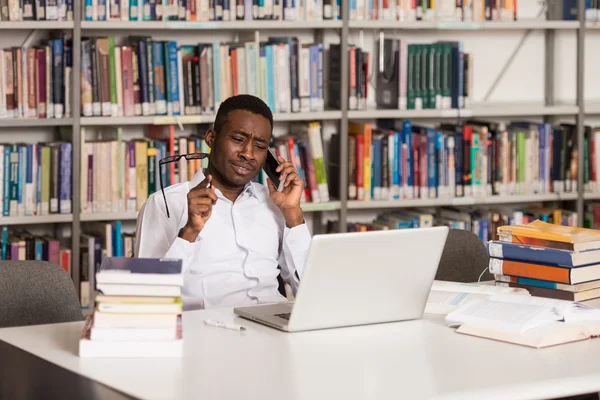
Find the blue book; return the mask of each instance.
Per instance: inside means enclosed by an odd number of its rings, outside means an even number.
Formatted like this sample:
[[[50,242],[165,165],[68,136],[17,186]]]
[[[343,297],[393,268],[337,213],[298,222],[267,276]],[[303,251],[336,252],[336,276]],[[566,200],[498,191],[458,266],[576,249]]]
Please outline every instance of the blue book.
[[[149,95],[148,70],[147,65],[148,61],[147,54],[147,48],[146,44],[144,40],[138,40],[138,61],[139,81],[140,91],[142,106],[142,115],[146,116],[150,114]]]
[[[455,156],[455,178],[456,192],[455,190],[456,197],[460,197],[464,196],[463,183],[463,176],[464,154],[464,139],[463,135],[461,130],[461,132],[456,132],[454,136],[455,144],[454,150]]]
[[[406,170],[402,172],[406,173],[406,189],[411,195],[408,196],[408,198],[412,198],[414,184],[412,156],[412,125],[410,120],[403,120],[402,130],[403,136],[402,142],[406,147]]]
[[[123,247],[122,226],[121,221],[116,221],[112,223],[113,255],[117,257],[122,257],[124,252]]]
[[[44,260],[43,253],[44,240],[37,238],[35,241],[35,260]]]
[[[181,115],[181,111],[178,78],[178,53],[177,42],[173,41],[169,41],[167,44],[168,52],[168,83],[167,87],[170,92],[170,101],[168,104],[168,115],[177,116]]]
[[[85,0],[84,9],[84,16],[86,21],[92,21],[93,19],[93,0]]]
[[[276,108],[275,101],[274,75],[273,68],[273,45],[265,45],[266,66],[267,64],[266,73],[266,79],[265,79],[267,91],[267,104],[274,113],[279,107]]]
[[[167,115],[167,105],[165,89],[165,82],[166,78],[164,75],[165,68],[164,61],[164,47],[162,43],[158,41],[152,42],[153,57],[154,71],[163,71],[163,76],[155,76],[154,83],[154,96],[156,107],[156,115]]]
[[[107,9],[106,4],[107,4],[107,0],[98,0],[98,8],[97,6],[98,12],[98,20],[101,21],[105,21],[107,20],[107,16],[106,13]]]
[[[318,49],[316,45],[311,45],[309,49],[309,60],[310,66],[309,70],[310,92],[310,111],[319,111],[318,108],[318,85],[319,87],[317,69],[318,71]]]
[[[72,144],[69,142],[64,142],[60,144],[60,176],[59,183],[60,181],[59,198],[59,213],[64,214],[69,214],[72,212],[71,203],[72,185],[71,181],[72,161]]]
[[[426,133],[427,131],[427,176],[428,198],[432,199],[436,198],[437,189],[436,158],[436,144],[437,132],[432,128],[427,128]]]
[[[2,260],[7,260],[7,256],[8,246],[9,245],[8,241],[8,230],[7,226],[3,226],[2,229],[2,252],[1,257],[2,255]]]
[[[140,258],[118,257],[106,257],[103,261],[96,275],[96,283],[101,284],[137,284],[169,286],[183,286],[182,260],[178,259],[162,259]]]
[[[373,145],[372,143],[373,149],[373,169],[372,178],[373,182],[372,187],[373,194],[372,198],[377,200],[381,199],[382,181],[382,143],[380,135],[373,135]]]
[[[579,252],[567,250],[550,248],[497,241],[491,241],[487,243],[488,252],[491,257],[516,261],[527,262],[546,265],[571,268],[591,265],[600,264],[600,249],[588,250]]]
[[[394,188],[393,195],[394,200],[400,198],[399,192],[400,194],[401,178],[401,151],[402,141],[400,138],[400,133],[396,131],[393,135],[393,160],[389,160],[392,164],[392,184]]]

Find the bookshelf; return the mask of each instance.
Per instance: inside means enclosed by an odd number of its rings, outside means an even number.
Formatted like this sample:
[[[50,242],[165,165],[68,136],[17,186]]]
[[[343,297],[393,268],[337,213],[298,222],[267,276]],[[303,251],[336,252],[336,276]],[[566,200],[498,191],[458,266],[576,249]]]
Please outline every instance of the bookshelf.
[[[274,113],[274,120],[278,122],[325,121],[338,124],[340,160],[341,165],[348,165],[348,121],[353,120],[373,120],[381,118],[421,120],[433,120],[477,117],[502,118],[538,116],[548,121],[558,117],[576,118],[578,126],[578,140],[583,141],[583,119],[586,114],[600,114],[600,102],[583,104],[583,69],[584,43],[586,30],[600,30],[600,22],[585,22],[582,12],[579,21],[550,21],[533,19],[508,22],[403,22],[379,20],[355,20],[277,21],[258,20],[201,22],[195,21],[82,21],[82,1],[75,1],[73,21],[42,21],[0,22],[0,30],[28,31],[33,30],[64,30],[72,33],[73,49],[73,71],[81,71],[81,39],[87,35],[176,35],[182,32],[204,32],[208,35],[231,32],[235,35],[254,32],[256,36],[276,31],[286,31],[314,34],[315,39],[320,40],[327,33],[337,34],[340,39],[341,54],[348,54],[350,36],[364,30],[380,30],[417,32],[444,31],[444,35],[452,36],[454,31],[488,31],[495,32],[539,30],[545,37],[546,49],[546,62],[545,101],[537,103],[476,103],[466,109],[384,110],[379,109],[349,110],[347,85],[340,85],[340,109],[301,113]],[[36,217],[0,217],[1,225],[42,224],[71,224],[72,244],[72,276],[78,292],[80,243],[79,239],[84,223],[96,221],[135,221],[138,212],[104,213],[82,213],[79,198],[81,179],[78,168],[82,155],[80,129],[90,127],[131,127],[151,125],[191,125],[213,123],[214,115],[207,114],[176,117],[161,116],[113,117],[81,117],[81,79],[73,79],[73,118],[57,119],[0,119],[0,128],[33,128],[72,127],[73,133],[72,143],[73,147],[72,214],[62,215],[58,214]],[[325,203],[304,203],[302,209],[320,219],[322,212],[337,212],[340,232],[346,230],[349,213],[356,210],[373,210],[418,207],[436,207],[462,205],[491,205],[542,202],[575,201],[581,223],[584,200],[600,199],[600,194],[583,193],[583,168],[578,171],[578,193],[572,193],[513,196],[491,196],[482,198],[454,199],[371,201],[349,201],[347,190],[349,177],[347,169],[342,168],[338,177],[340,193],[339,199]],[[558,32],[575,33],[577,41],[577,88],[575,101],[571,104],[561,104],[554,101],[553,64],[555,37]],[[349,82],[349,57],[341,57],[341,82]],[[348,1],[341,1],[341,15],[348,15]],[[579,9],[584,10],[585,1],[578,0]]]

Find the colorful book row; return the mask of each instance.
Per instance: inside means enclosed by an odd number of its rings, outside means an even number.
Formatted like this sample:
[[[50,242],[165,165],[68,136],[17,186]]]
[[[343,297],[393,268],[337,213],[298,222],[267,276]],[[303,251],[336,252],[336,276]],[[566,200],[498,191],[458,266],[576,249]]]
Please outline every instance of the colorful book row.
[[[110,20],[133,21],[197,21],[201,22],[216,21],[281,20],[291,21],[302,20],[308,21],[340,18],[340,0],[309,0],[301,2],[290,2],[282,0],[150,0],[84,0],[84,20],[89,21],[105,21]]]
[[[495,195],[507,196],[558,193],[573,193],[577,191],[577,156],[576,129],[574,125],[564,124],[554,127],[550,125],[520,121],[506,125],[483,121],[470,120],[462,124],[443,124],[434,128],[413,125],[410,120],[401,121],[381,120],[378,128],[369,124],[351,123],[349,127],[349,193],[349,199],[363,200],[431,199],[463,197],[478,198]],[[332,160],[337,160],[336,152],[339,147],[339,135],[335,134],[332,139]],[[591,189],[590,174],[586,174],[585,185]],[[586,167],[590,164],[589,159],[596,159],[596,153],[592,158],[584,157]],[[596,144],[587,147],[587,139],[583,148],[595,148]]]
[[[247,93],[257,96],[267,103],[273,112],[279,113],[324,111],[323,80],[323,45],[304,42],[292,37],[270,38],[266,42],[224,43],[208,43],[180,46],[174,41],[155,41],[146,37],[130,37],[124,45],[116,45],[113,37],[82,39],[82,115],[87,116],[131,116],[166,115],[173,116],[215,113],[223,100],[234,95]]]
[[[31,48],[19,47],[0,49],[0,69],[2,73],[0,79],[0,118],[70,118],[72,114],[72,48],[70,39],[60,37],[50,39],[39,46]]]

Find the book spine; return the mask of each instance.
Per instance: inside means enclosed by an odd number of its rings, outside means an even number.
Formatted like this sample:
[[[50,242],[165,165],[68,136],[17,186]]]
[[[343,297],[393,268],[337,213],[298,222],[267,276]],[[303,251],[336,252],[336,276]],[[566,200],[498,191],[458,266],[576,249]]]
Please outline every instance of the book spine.
[[[60,148],[60,192],[59,197],[60,201],[59,206],[59,212],[62,214],[70,214],[72,211],[72,185],[71,181],[72,173],[71,175],[72,167],[72,147],[71,143],[61,143]]]

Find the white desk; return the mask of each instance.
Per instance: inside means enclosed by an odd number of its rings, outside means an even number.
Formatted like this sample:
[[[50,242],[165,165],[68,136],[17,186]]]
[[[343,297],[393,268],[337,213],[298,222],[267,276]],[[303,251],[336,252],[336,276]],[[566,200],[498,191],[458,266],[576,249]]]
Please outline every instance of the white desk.
[[[444,326],[442,317],[425,316],[422,320],[388,324],[288,334],[244,320],[238,319],[248,330],[242,333],[203,325],[203,319],[208,318],[232,321],[235,317],[230,310],[190,311],[184,314],[184,358],[175,360],[103,359],[80,359],[76,354],[82,323],[75,323],[0,329],[0,339],[58,365],[135,397],[147,399],[415,399],[522,399],[545,398],[600,391],[600,339],[592,340],[539,350],[461,335]],[[10,365],[10,360],[0,360],[0,364]]]

